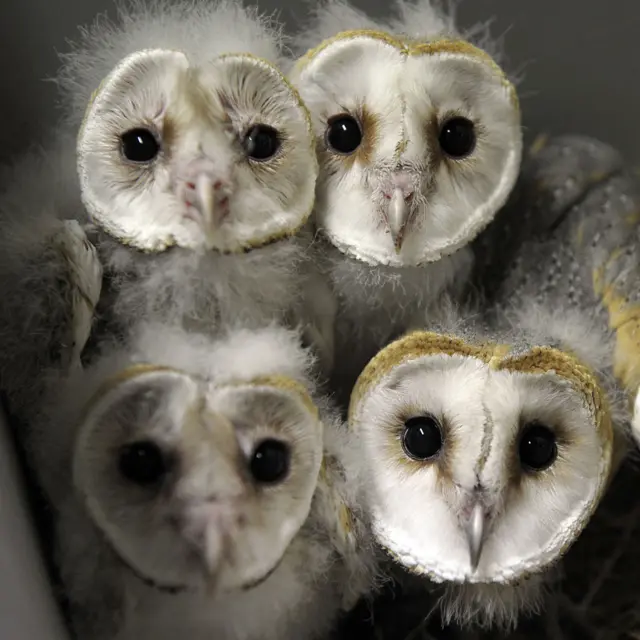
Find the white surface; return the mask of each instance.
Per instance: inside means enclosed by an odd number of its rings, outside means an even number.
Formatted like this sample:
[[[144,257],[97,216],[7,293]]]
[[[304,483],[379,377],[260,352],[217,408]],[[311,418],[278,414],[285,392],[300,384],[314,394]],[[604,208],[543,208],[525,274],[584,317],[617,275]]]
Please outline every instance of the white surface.
[[[54,602],[42,562],[38,555],[34,534],[22,494],[23,489],[3,414],[0,414],[0,577],[0,640],[64,640],[68,639],[61,621],[61,617]]]

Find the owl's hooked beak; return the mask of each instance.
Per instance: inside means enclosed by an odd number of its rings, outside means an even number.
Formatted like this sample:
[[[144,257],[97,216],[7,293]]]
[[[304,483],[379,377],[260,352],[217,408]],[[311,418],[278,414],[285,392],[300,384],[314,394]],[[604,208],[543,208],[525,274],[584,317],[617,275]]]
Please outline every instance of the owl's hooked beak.
[[[229,551],[229,546],[234,530],[234,522],[237,516],[236,511],[231,504],[208,501],[196,506],[192,506],[182,518],[182,533],[190,544],[193,552],[198,559],[204,576],[209,587],[214,588],[218,581],[221,568]]]
[[[212,248],[215,244],[215,240],[218,234],[220,224],[228,211],[228,197],[219,193],[218,183],[214,183],[210,176],[205,173],[199,175],[196,181],[196,206],[202,218],[203,230],[208,248]]]
[[[189,167],[179,179],[177,190],[177,194],[187,207],[186,216],[200,225],[205,241],[206,248],[211,249],[216,246],[219,238],[220,226],[229,212],[229,197],[232,191],[232,185],[230,179],[218,178],[213,170],[196,166]]]
[[[483,506],[480,502],[476,502],[471,512],[467,525],[466,531],[469,548],[471,569],[475,573],[480,560],[484,539],[485,517],[485,511]]]
[[[416,182],[413,173],[405,170],[400,170],[393,173],[389,178],[385,178],[382,185],[382,191],[387,204],[384,214],[396,253],[400,252],[406,237],[406,230],[411,221],[415,209],[414,202],[414,191],[416,187]]]
[[[411,212],[402,190],[396,187],[391,198],[387,212],[387,221],[396,252],[401,250],[404,239],[404,234]]]

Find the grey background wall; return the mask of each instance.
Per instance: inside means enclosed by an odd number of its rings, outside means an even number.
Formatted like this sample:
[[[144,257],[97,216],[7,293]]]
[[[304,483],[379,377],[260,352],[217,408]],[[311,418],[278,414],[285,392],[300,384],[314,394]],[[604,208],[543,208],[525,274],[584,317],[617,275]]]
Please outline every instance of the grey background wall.
[[[624,151],[630,160],[640,161],[640,59],[638,52],[640,32],[640,0],[462,0],[458,13],[461,24],[466,25],[495,16],[495,34],[504,34],[511,65],[517,69],[524,68],[526,76],[521,91],[525,125],[529,136],[540,131],[589,133],[610,142]],[[78,25],[91,21],[98,12],[114,13],[114,0],[3,0],[0,4],[0,39],[3,54],[0,58],[0,72],[4,82],[3,98],[0,102],[0,161],[38,139],[43,130],[54,121],[55,86],[43,80],[54,75],[57,65],[56,51],[66,50],[66,39],[75,37]],[[258,0],[265,10],[281,9],[281,15],[291,29],[304,11],[302,0]],[[384,14],[391,0],[355,0],[355,4],[377,14]]]

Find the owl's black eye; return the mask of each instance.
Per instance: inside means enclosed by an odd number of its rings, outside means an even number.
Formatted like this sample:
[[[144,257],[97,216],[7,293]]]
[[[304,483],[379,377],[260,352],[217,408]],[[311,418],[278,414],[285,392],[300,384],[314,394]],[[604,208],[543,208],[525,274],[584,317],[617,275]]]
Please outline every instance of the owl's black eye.
[[[259,444],[254,451],[250,464],[250,470],[253,477],[258,483],[271,484],[282,481],[287,476],[290,466],[290,452],[288,446],[284,443],[278,440],[272,439],[266,439]]]
[[[138,441],[125,446],[119,451],[118,467],[121,474],[124,478],[132,483],[142,486],[154,485],[164,478],[168,470],[167,460],[158,445],[150,441]]]
[[[243,142],[243,146],[247,155],[251,158],[257,160],[266,160],[274,156],[280,147],[280,138],[277,130],[267,125],[258,124],[251,127],[245,135]]]
[[[351,154],[360,146],[363,136],[359,125],[356,119],[348,115],[341,115],[329,120],[328,127],[326,133],[326,143],[329,148],[341,154]]]
[[[468,156],[474,151],[476,143],[476,137],[474,125],[470,120],[462,117],[455,117],[445,122],[440,130],[439,139],[440,146],[444,153],[453,158],[459,159]]]
[[[411,458],[415,460],[427,460],[432,458],[440,452],[443,444],[443,438],[440,424],[436,418],[430,415],[423,415],[425,416],[412,417],[405,422],[405,426],[402,438],[402,442],[405,453]]]
[[[160,150],[160,146],[154,134],[147,129],[141,128],[136,128],[126,132],[121,135],[121,145],[122,153],[127,160],[138,163],[145,163],[150,162],[156,158]]]
[[[551,429],[539,423],[532,423],[525,426],[519,441],[519,458],[521,463],[525,468],[536,471],[541,471],[551,466],[557,457],[557,447],[555,435]]]

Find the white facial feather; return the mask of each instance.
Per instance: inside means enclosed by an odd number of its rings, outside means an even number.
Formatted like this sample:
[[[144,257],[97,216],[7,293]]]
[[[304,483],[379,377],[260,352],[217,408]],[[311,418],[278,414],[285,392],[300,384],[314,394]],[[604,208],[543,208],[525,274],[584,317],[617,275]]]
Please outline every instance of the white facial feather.
[[[303,225],[312,205],[317,168],[305,108],[276,68],[283,61],[281,28],[257,11],[231,2],[151,2],[135,2],[120,11],[118,25],[102,19],[84,32],[60,74],[74,137],[92,94],[98,92],[82,134],[87,144],[79,155],[87,171],[83,175],[84,202],[102,228],[117,235],[117,243],[105,233],[90,235],[99,251],[109,290],[100,300],[99,315],[127,329],[142,317],[168,319],[214,330],[231,318],[259,324],[272,319],[299,322],[298,306],[310,263],[308,234],[291,235]],[[0,368],[0,383],[17,413],[40,396],[43,370],[66,366],[65,353],[73,348],[74,300],[79,295],[72,276],[86,264],[69,255],[64,241],[65,219],[88,223],[74,163],[75,141],[64,126],[42,153],[31,153],[6,176],[6,187],[0,199],[0,213],[4,229],[0,267],[3,297]],[[175,118],[172,145],[164,145],[162,166],[157,171],[122,161],[120,135],[135,126],[149,127],[151,136],[158,136],[164,108]],[[283,136],[276,159],[251,165],[244,154],[247,129],[263,119]],[[188,207],[196,198],[208,213],[216,203],[217,239],[205,239],[197,207]],[[194,254],[212,246],[225,252],[260,244],[286,236],[290,238],[250,255]],[[183,243],[187,248],[153,256],[138,250]],[[123,57],[150,47],[165,47],[159,57],[136,55],[122,66]],[[216,152],[200,158],[198,142],[216,146]],[[221,54],[235,52],[243,55],[220,58]],[[101,85],[116,65],[119,69]],[[217,190],[215,174],[223,178]],[[223,109],[221,91],[227,98]]]
[[[208,637],[294,640],[325,635],[339,612],[374,587],[375,561],[359,502],[359,463],[355,445],[327,401],[315,395],[309,353],[299,346],[299,333],[273,326],[254,332],[238,329],[214,342],[205,337],[158,325],[141,326],[129,349],[104,345],[104,355],[83,372],[53,382],[42,420],[33,432],[31,446],[40,480],[63,520],[57,527],[73,539],[76,526],[90,543],[67,549],[66,538],[58,540],[61,569],[78,624],[95,638],[101,618],[107,630],[99,638],[128,640],[147,633],[164,640],[181,633],[198,640]],[[273,481],[260,480],[256,450],[270,439],[285,443],[290,455],[286,475]],[[147,469],[130,451],[144,442]],[[138,603],[133,611],[125,605],[130,598]],[[166,593],[166,587],[177,588],[178,593]],[[96,610],[88,617],[89,603]],[[108,592],[108,603],[99,601]]]
[[[210,580],[223,591],[245,588],[263,579],[274,569],[308,515],[322,456],[322,430],[315,417],[295,395],[266,385],[203,388],[185,375],[153,371],[121,385],[98,401],[84,422],[76,443],[74,459],[74,482],[97,526],[104,532],[119,557],[138,574],[164,587],[204,588]],[[273,438],[290,450],[290,469],[284,483],[252,484],[244,467],[249,466],[262,442]],[[140,483],[123,474],[124,447],[150,443],[161,452],[164,468],[163,477]]]
[[[123,243],[147,251],[161,251],[172,245],[197,250],[239,251],[264,244],[299,231],[308,218],[313,204],[317,165],[313,151],[308,112],[278,70],[266,61],[244,54],[226,55],[195,65],[186,55],[176,51],[155,49],[137,52],[124,59],[105,79],[89,107],[78,141],[78,162],[83,200],[94,222]]]
[[[136,50],[118,62],[101,83],[89,104],[78,142],[78,164],[83,202],[99,231],[96,240],[113,295],[109,310],[126,329],[140,317],[173,321],[209,333],[238,320],[256,327],[272,320],[304,325],[308,337],[323,353],[323,363],[330,362],[333,313],[307,303],[307,284],[310,296],[325,295],[314,268],[308,219],[313,205],[318,167],[309,113],[276,65],[282,62],[280,33],[259,13],[227,3],[171,5],[161,1],[145,8],[141,5],[121,16],[122,26],[111,28],[113,38],[103,40],[97,30],[86,35],[87,46],[72,57],[71,65],[84,79],[95,78],[118,47],[126,42],[162,48]]]
[[[349,347],[352,358],[336,374],[336,384],[350,389],[366,361],[384,344],[401,334],[414,319],[432,311],[443,291],[457,297],[467,280],[474,260],[470,242],[491,220],[507,199],[518,175],[522,143],[518,102],[513,86],[491,57],[465,40],[466,34],[457,29],[451,7],[421,0],[396,4],[394,16],[380,23],[344,2],[320,2],[296,42],[300,58],[290,74],[312,114],[320,166],[313,220],[328,248],[324,268],[338,302],[336,354]],[[485,46],[494,54],[500,47],[489,47],[487,24],[469,30],[469,41]]]

